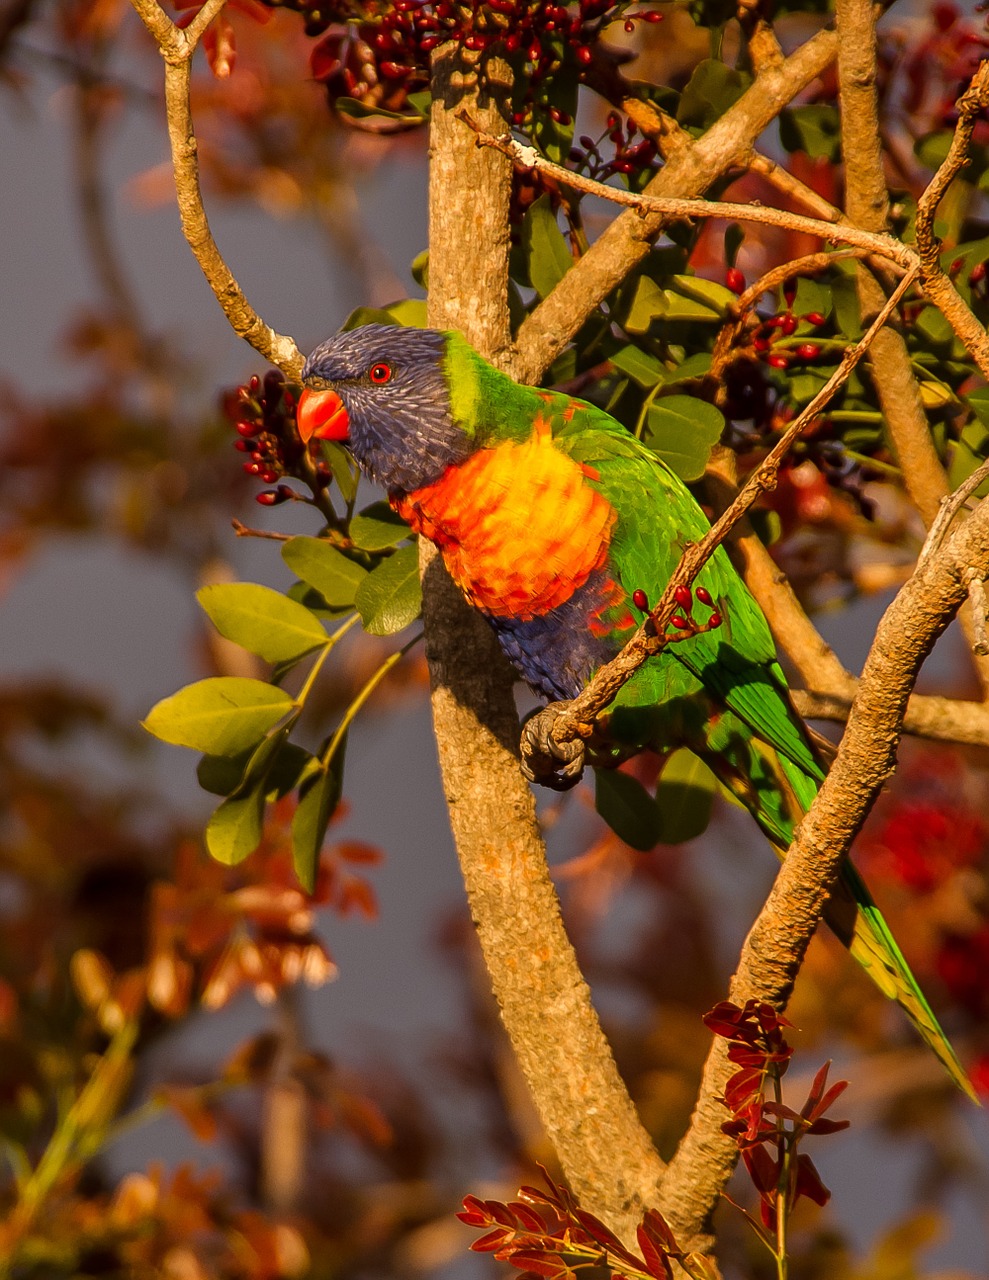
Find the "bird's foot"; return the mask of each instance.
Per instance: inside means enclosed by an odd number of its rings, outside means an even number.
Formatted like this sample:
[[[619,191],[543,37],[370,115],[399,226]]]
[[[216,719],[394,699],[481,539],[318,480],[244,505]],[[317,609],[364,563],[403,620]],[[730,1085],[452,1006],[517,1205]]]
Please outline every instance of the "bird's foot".
[[[557,720],[567,703],[558,703],[536,710],[523,723],[520,747],[522,772],[528,780],[558,791],[567,791],[579,783],[585,764],[585,743],[579,738],[563,741],[557,740],[553,732]]]

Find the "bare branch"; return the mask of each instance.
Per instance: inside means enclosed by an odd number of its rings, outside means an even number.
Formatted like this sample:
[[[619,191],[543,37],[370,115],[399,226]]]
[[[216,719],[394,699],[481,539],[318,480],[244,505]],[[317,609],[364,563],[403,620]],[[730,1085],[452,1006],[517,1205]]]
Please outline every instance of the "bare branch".
[[[884,782],[891,776],[908,698],[923,660],[968,593],[962,579],[967,568],[989,575],[989,501],[984,501],[941,550],[920,564],[885,614],[866,663],[845,734],[816,800],[799,827],[770,894],[746,940],[729,995],[738,1004],[752,997],[784,1008],[807,947],[848,850]],[[686,1243],[703,1230],[738,1157],[734,1141],[720,1132],[726,1111],[718,1100],[735,1065],[728,1063],[725,1041],[716,1038],[706,1063],[700,1095],[689,1129],[667,1171],[658,1206],[679,1238]]]
[[[850,245],[890,261],[907,270],[917,266],[917,255],[900,241],[885,233],[869,233],[847,224],[836,223],[762,205],[706,200],[698,198],[676,198],[632,192],[593,180],[546,159],[536,149],[523,144],[506,135],[496,136],[484,133],[466,114],[461,118],[477,133],[479,146],[492,147],[511,157],[519,167],[544,172],[571,189],[600,197],[639,212],[645,222],[648,215],[662,215],[664,221],[679,219],[712,218],[743,221],[778,227],[819,237],[827,243]],[[589,259],[592,249],[581,261],[581,266]]]
[[[989,378],[989,336],[941,267],[940,259],[941,243],[934,233],[934,220],[941,201],[954,179],[969,162],[968,150],[978,113],[989,104],[989,61],[983,61],[956,105],[959,118],[948,154],[918,203],[916,222],[916,242],[921,264],[922,282],[926,294],[945,316],[959,338],[975,359],[984,377]]]
[[[184,32],[169,20],[155,0],[133,0],[134,7],[155,39],[165,65],[165,93],[167,125],[172,157],[176,192],[183,232],[216,298],[235,332],[290,378],[298,378],[304,359],[291,337],[277,333],[255,312],[222,256],[212,236],[203,202],[199,175],[198,148],[191,111],[191,58],[202,32],[222,6],[224,0],[210,0]]]

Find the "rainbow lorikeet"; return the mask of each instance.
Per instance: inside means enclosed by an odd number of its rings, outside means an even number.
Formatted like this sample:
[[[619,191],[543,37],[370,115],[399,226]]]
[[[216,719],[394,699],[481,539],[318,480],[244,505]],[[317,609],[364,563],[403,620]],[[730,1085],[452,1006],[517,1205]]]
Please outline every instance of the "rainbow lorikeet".
[[[615,656],[643,621],[648,600],[657,602],[687,542],[699,540],[709,525],[681,479],[605,411],[569,396],[517,384],[484,361],[458,333],[369,325],[329,338],[306,360],[297,417],[301,436],[347,441],[362,470],[387,490],[392,507],[418,532],[434,542],[466,599],[490,621],[507,656],[531,687],[551,700],[573,698],[603,663]],[[804,725],[793,710],[767,622],[723,550],[719,548],[699,573],[694,589],[722,615],[721,625],[666,648],[639,667],[607,711],[607,737],[622,751],[689,746],[750,811],[782,858],[824,775]],[[827,920],[885,995],[898,1001],[950,1074],[971,1097],[972,1087],[866,887],[847,862]]]

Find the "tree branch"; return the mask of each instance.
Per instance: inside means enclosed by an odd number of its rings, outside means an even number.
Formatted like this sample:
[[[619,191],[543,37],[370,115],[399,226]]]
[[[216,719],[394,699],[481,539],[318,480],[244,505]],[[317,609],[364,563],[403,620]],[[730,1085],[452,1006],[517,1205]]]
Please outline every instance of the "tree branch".
[[[846,223],[832,222],[762,205],[654,195],[648,192],[637,193],[596,181],[548,160],[533,148],[516,141],[508,133],[497,136],[483,132],[465,112],[460,116],[477,134],[478,145],[496,149],[508,156],[520,167],[545,173],[572,190],[597,196],[640,213],[643,229],[658,215],[665,222],[680,219],[725,219],[774,226],[819,237],[827,243],[849,245],[892,262],[906,270],[918,268],[917,254],[899,240],[885,233],[869,233]],[[565,275],[550,297],[560,290],[571,276],[581,274],[600,239],[570,272]]]
[[[892,775],[907,702],[922,662],[968,593],[962,578],[970,567],[984,576],[989,572],[989,501],[984,501],[943,548],[925,558],[884,615],[864,669],[847,727],[835,760],[811,809],[801,823],[769,896],[748,935],[729,992],[736,1004],[754,998],[784,1008],[802,960],[843,860],[883,784]],[[706,1064],[699,1099],[688,1132],[668,1168],[658,1206],[685,1247],[704,1229],[736,1162],[735,1140],[720,1133],[726,1112],[719,1100],[734,1066],[728,1062],[726,1042],[715,1038]]]
[[[436,738],[451,823],[480,943],[504,1025],[544,1126],[572,1188],[583,1203],[629,1241],[645,1208],[653,1203],[664,1168],[638,1118],[602,1032],[560,916],[558,899],[549,877],[533,797],[518,767],[519,730],[512,691],[513,679],[490,628],[464,601],[430,545],[421,540],[424,581],[424,617]],[[434,56],[434,102],[431,128],[429,324],[439,327],[458,326],[478,349],[497,361],[510,342],[507,308],[509,164],[496,152],[479,150],[453,116],[454,106],[467,104],[489,129],[501,127],[498,91],[508,92],[508,67],[487,66],[487,87],[493,101],[482,101],[475,57],[447,45]],[[500,69],[505,85],[491,83]]]
[[[989,336],[941,267],[940,259],[941,243],[934,233],[934,221],[939,204],[954,179],[969,162],[968,151],[977,116],[989,103],[989,61],[982,61],[968,88],[956,104],[959,118],[947,157],[918,202],[916,221],[916,242],[921,265],[921,278],[925,293],[946,317],[960,340],[973,355],[984,377],[989,378]]]
[[[288,377],[298,379],[304,360],[292,338],[276,332],[255,312],[223,258],[213,238],[204,207],[199,175],[198,148],[191,111],[191,58],[204,31],[222,7],[224,0],[208,0],[186,29],[177,28],[155,0],[132,0],[135,9],[156,42],[164,63],[166,115],[178,206],[183,233],[211,288],[234,331],[267,360],[282,369]]]
[[[872,0],[836,0],[836,19],[840,40],[838,60],[842,154],[844,163],[846,212],[852,223],[869,231],[885,232],[888,220],[888,195],[884,171],[877,97],[876,14]],[[949,491],[948,480],[936,450],[904,337],[890,327],[878,335],[870,356],[870,368],[889,435],[909,495],[926,525],[930,526]],[[880,283],[864,264],[858,269],[858,291],[862,316],[871,316],[882,304],[884,293]],[[971,611],[965,609],[959,618],[973,651],[973,662],[984,692],[989,690],[989,664],[981,660],[975,649],[976,641]],[[929,191],[939,183],[936,176]],[[923,236],[918,231],[918,248]]]
[[[526,318],[518,332],[510,372],[519,382],[537,383],[542,373],[600,303],[644,257],[667,220],[666,215],[654,212],[644,217],[629,212],[616,219],[589,249],[577,268],[567,273],[550,295]],[[747,154],[759,135],[789,101],[827,68],[835,56],[838,41],[834,33],[822,30],[776,67],[766,71],[702,137],[678,150],[645,190],[649,196],[697,195]]]

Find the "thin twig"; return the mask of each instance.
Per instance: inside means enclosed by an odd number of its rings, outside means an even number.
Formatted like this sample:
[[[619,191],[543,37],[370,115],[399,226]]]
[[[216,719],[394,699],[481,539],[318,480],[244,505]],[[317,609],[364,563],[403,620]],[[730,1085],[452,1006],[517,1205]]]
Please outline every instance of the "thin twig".
[[[989,378],[989,336],[942,268],[940,258],[942,244],[934,232],[934,220],[940,203],[954,179],[969,162],[969,149],[977,116],[989,103],[989,60],[981,62],[967,89],[956,103],[959,118],[947,156],[918,202],[915,233],[924,291],[945,316],[961,341],[974,357],[985,377]]]
[[[921,563],[937,551],[954,519],[969,498],[989,476],[989,459],[987,459],[962,482],[953,493],[945,497],[941,501],[937,515],[929,530],[919,557]]]
[[[558,744],[592,736],[594,719],[614,698],[622,687],[647,658],[656,654],[668,643],[665,633],[671,617],[677,608],[675,594],[678,587],[689,586],[716,548],[724,542],[733,527],[761,494],[775,486],[778,468],[792,444],[847,379],[916,277],[916,269],[907,272],[875,320],[857,344],[847,350],[839,366],[826,383],[788,428],[766,457],[750,476],[732,503],[700,541],[687,547],[661,599],[651,613],[649,622],[639,629],[616,658],[599,669],[593,678],[574,700],[555,706],[551,734]]]
[[[974,635],[972,645],[975,653],[981,656],[989,656],[989,631],[987,631],[987,601],[984,578],[975,570],[968,570],[965,576],[967,582],[969,599],[972,607],[972,618]]]
[[[191,58],[204,31],[222,7],[225,0],[209,0],[186,29],[179,29],[167,16],[155,0],[132,0],[135,9],[156,41],[165,66],[166,117],[173,164],[176,193],[183,232],[211,288],[234,331],[290,378],[299,378],[304,360],[292,338],[278,333],[257,315],[223,258],[213,238],[204,207],[199,173],[198,150],[191,109]]]
[[[828,243],[851,245],[895,263],[907,270],[917,266],[917,254],[900,241],[885,233],[873,234],[854,227],[756,204],[652,196],[616,188],[586,177],[546,159],[533,148],[518,142],[509,135],[496,136],[483,131],[465,111],[458,115],[477,135],[478,145],[494,148],[509,156],[518,167],[546,173],[565,186],[585,194],[595,195],[643,214],[661,214],[672,219],[712,218],[745,221],[774,226],[819,237]]]
[[[238,537],[251,537],[285,542],[291,540],[295,535],[249,527],[237,518],[231,518],[231,526]]]

